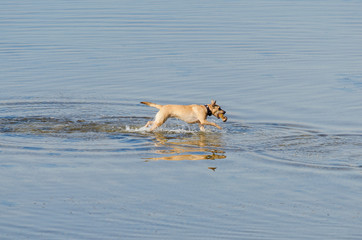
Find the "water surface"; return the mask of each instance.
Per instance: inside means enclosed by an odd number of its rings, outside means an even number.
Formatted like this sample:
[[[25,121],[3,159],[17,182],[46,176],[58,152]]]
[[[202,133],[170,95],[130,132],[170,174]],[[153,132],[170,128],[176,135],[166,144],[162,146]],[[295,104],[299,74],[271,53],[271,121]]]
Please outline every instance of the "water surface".
[[[361,17],[362,4],[357,1],[203,1],[199,2],[139,1],[22,1],[1,1],[0,6],[0,79],[0,239],[358,239],[362,237],[361,225],[362,127],[361,123],[362,77]],[[227,111],[228,122],[210,118],[223,127],[222,131],[208,126],[205,132],[199,132],[198,127],[171,119],[155,133],[150,133],[142,126],[156,114],[156,109],[141,105],[139,101],[150,101],[162,104],[205,104],[214,99]]]

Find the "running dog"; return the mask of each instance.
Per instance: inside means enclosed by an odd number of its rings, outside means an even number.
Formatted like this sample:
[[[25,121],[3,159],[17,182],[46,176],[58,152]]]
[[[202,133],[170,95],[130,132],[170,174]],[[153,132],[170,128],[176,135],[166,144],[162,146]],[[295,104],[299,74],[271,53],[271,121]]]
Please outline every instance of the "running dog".
[[[211,104],[201,105],[194,104],[190,105],[161,105],[149,102],[142,102],[140,103],[153,107],[160,109],[156,115],[154,121],[149,121],[145,126],[146,128],[152,125],[149,131],[152,131],[159,127],[169,118],[176,118],[184,121],[190,124],[198,123],[201,131],[205,131],[204,125],[209,125],[222,129],[220,126],[215,123],[207,121],[207,116],[213,115],[219,119],[221,118],[223,122],[227,122],[227,117],[223,115],[227,112],[222,110],[220,106],[216,104],[216,100],[212,100]]]

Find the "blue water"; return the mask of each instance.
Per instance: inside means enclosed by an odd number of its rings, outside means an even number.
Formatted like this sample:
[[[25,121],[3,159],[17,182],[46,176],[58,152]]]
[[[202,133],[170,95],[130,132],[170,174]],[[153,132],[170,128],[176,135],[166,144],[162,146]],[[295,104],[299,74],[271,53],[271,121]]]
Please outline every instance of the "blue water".
[[[362,181],[362,67],[362,2],[356,1],[153,1],[48,1],[4,1],[0,3],[0,239],[362,239]],[[157,111],[138,102],[149,101],[161,104],[207,104],[214,98],[227,113],[228,121],[224,123],[213,117],[208,118],[221,126],[222,130],[206,126],[206,133],[199,132],[198,127],[171,119],[155,133],[146,132],[143,125],[153,118]]]

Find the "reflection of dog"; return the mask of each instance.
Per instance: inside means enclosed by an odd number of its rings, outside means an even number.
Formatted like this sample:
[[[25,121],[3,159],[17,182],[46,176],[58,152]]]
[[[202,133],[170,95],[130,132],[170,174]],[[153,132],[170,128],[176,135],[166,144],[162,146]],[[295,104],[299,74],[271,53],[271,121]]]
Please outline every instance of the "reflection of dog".
[[[159,155],[158,156],[145,158],[147,162],[152,161],[164,160],[171,161],[196,160],[209,160],[226,159],[225,151],[221,148],[223,148],[224,144],[219,134],[215,133],[202,133],[182,136],[178,135],[177,139],[173,136],[165,135],[161,132],[155,132],[155,142],[156,150],[153,152]]]
[[[152,125],[150,131],[154,130],[160,126],[170,117],[177,118],[186,122],[190,124],[198,123],[201,131],[204,131],[204,125],[210,125],[221,129],[220,126],[212,122],[206,120],[207,116],[215,115],[217,118],[221,118],[223,122],[227,122],[227,117],[223,115],[227,113],[219,107],[213,99],[210,104],[204,105],[195,105],[197,104],[189,105],[160,105],[148,102],[140,102],[143,104],[160,109],[156,116],[154,121],[150,121],[144,126],[147,127]]]

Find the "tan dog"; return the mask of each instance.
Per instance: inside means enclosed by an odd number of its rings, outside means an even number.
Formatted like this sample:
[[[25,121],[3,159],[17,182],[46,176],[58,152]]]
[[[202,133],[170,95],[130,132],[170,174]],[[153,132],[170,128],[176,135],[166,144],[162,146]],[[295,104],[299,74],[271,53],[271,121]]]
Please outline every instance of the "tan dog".
[[[204,125],[209,125],[219,128],[217,129],[222,129],[220,126],[212,122],[206,120],[207,116],[215,115],[217,118],[221,118],[223,122],[227,122],[227,117],[223,115],[227,113],[219,107],[213,99],[210,104],[204,105],[195,105],[197,104],[189,105],[160,105],[148,102],[140,102],[143,104],[160,109],[156,115],[154,121],[150,121],[144,126],[148,128],[151,124],[150,132],[154,130],[160,126],[170,117],[177,118],[186,122],[190,124],[198,123],[201,131],[205,131]]]

